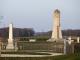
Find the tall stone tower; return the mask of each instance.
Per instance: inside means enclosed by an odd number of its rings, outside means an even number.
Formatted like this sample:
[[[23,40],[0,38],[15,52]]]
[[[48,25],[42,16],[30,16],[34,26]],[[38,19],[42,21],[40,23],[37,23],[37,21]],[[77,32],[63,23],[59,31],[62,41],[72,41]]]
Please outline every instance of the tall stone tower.
[[[60,24],[60,11],[57,9],[56,9],[53,14],[53,16],[54,20],[53,18],[53,24],[52,35],[51,39],[54,41],[60,39],[62,39],[62,34]]]
[[[14,49],[13,40],[13,27],[12,23],[10,24],[9,25],[9,36],[8,43],[6,49]]]

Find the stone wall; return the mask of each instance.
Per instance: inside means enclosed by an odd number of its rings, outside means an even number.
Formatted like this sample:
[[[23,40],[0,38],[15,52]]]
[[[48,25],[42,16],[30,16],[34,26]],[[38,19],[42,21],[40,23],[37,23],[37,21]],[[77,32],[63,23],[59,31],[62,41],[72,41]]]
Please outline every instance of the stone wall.
[[[59,43],[51,42],[19,42],[17,43],[18,49],[19,50],[30,50],[43,51],[47,51],[58,52],[63,53],[64,49],[64,45],[63,44],[58,42]]]

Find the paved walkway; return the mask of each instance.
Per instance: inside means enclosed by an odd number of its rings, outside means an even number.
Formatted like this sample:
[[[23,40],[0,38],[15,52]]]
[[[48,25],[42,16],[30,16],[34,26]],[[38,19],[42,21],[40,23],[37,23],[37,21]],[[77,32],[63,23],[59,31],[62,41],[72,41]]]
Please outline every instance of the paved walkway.
[[[38,52],[41,53],[47,53],[52,55],[29,55],[25,54],[27,55],[19,54],[1,54],[1,57],[45,57],[52,56],[63,55],[62,53],[57,53],[45,52]]]

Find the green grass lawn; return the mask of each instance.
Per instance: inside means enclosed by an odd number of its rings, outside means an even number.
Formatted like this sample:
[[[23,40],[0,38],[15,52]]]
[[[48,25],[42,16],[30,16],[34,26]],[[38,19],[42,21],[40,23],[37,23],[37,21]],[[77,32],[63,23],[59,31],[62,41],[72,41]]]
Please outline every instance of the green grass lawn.
[[[80,60],[80,54],[78,53],[74,54],[72,54],[66,55],[57,56],[45,57],[35,57],[37,58],[33,57],[28,57],[22,58],[24,57],[20,58],[22,57],[15,57],[17,58],[13,57],[0,57],[0,60]]]
[[[54,60],[80,60],[80,54],[78,53],[74,54],[72,54],[59,56],[53,57],[51,58]]]

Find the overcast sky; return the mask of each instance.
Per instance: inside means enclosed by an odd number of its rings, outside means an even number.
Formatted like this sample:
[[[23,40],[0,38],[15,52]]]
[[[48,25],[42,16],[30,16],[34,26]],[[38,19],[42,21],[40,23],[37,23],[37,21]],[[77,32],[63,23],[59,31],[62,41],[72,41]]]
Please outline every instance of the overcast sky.
[[[3,18],[0,18],[1,20],[0,27],[4,27],[8,26],[10,20],[12,20],[12,21],[14,25],[14,27],[18,27],[29,28],[34,28],[35,31],[48,31],[52,29],[52,21],[53,19],[52,14],[55,9],[59,9],[61,12],[61,28],[64,29],[80,29],[80,0],[0,0],[0,16],[3,16]]]

